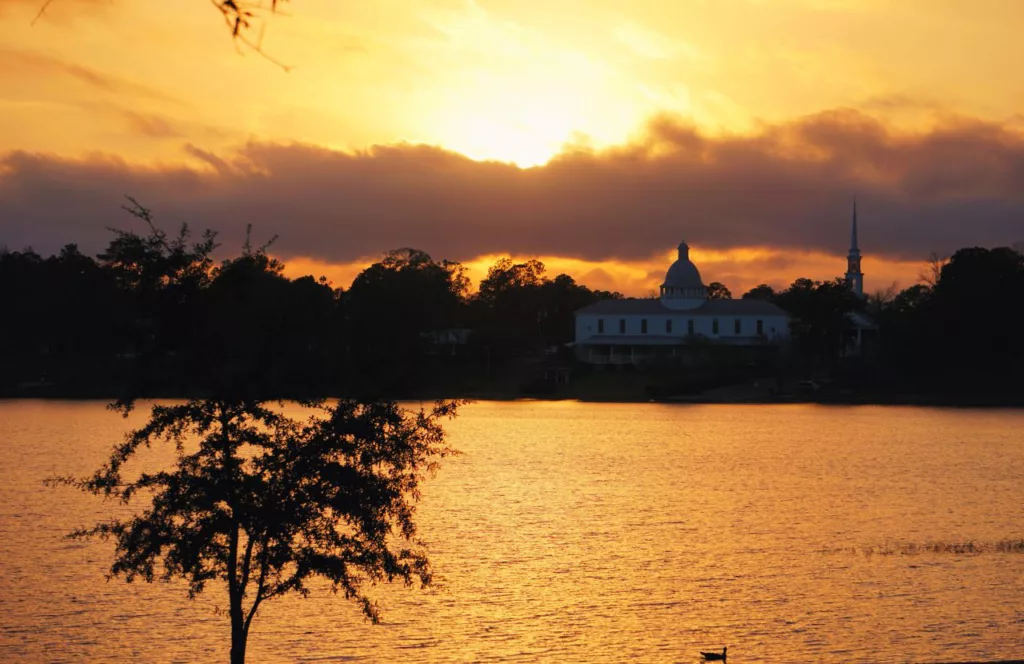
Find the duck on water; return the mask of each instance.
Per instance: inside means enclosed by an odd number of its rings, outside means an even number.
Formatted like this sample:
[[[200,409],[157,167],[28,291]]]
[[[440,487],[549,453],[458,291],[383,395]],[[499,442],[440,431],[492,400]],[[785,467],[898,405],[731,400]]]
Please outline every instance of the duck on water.
[[[727,662],[727,647],[723,647],[722,653],[713,652],[709,652],[701,651],[700,653],[704,661],[716,661]]]

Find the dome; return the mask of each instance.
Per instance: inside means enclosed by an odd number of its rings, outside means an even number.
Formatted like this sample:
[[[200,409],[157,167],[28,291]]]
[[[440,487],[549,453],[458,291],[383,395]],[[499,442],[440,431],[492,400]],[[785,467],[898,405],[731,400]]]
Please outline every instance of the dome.
[[[706,301],[708,293],[706,288],[703,284],[699,271],[689,258],[689,246],[684,242],[678,246],[678,259],[670,267],[666,274],[665,280],[660,289],[660,296],[662,304],[671,309],[692,309],[702,305]]]
[[[678,246],[678,260],[671,265],[666,274],[663,286],[676,289],[700,289],[704,287],[698,268],[689,260],[689,246],[684,242]]]

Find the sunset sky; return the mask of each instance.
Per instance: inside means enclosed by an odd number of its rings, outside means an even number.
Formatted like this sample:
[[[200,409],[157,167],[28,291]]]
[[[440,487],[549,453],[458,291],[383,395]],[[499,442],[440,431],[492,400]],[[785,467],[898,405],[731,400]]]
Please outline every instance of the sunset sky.
[[[844,272],[852,199],[858,199],[866,291],[914,283],[931,251],[946,254],[962,246],[1010,245],[1024,240],[1024,2],[993,0],[293,0],[265,23],[265,53],[293,68],[288,73],[248,50],[237,51],[210,1],[55,0],[33,25],[44,0],[0,0],[0,246],[50,253],[69,241],[94,254],[107,243],[110,227],[132,223],[119,209],[124,193],[140,199],[166,224],[216,228],[229,251],[240,244],[247,222],[259,236],[281,236],[272,248],[297,273],[328,274],[339,287],[389,249],[411,246],[469,265],[477,278],[498,256],[534,257],[588,285],[642,296],[657,288],[680,240],[688,240],[705,281],[723,281],[736,295],[761,282],[783,287],[797,277],[831,278]]]

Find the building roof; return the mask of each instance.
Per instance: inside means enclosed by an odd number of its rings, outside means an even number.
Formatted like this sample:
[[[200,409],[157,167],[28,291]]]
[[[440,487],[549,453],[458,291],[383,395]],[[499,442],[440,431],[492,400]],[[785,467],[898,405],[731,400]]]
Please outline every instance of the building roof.
[[[660,299],[610,299],[600,301],[578,310],[575,315],[661,315],[682,317],[691,316],[739,316],[744,315],[757,316],[789,316],[789,314],[773,303],[755,299],[715,299],[706,301],[698,307],[682,311],[665,307]]]

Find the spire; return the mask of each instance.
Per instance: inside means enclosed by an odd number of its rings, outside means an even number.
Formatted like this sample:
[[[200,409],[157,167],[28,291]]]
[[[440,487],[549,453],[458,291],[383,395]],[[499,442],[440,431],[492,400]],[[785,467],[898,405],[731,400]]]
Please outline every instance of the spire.
[[[848,262],[847,271],[845,276],[853,291],[859,295],[863,296],[863,274],[861,271],[861,254],[858,247],[857,228],[857,215],[856,198],[854,198],[853,205],[851,228],[851,244],[848,256]]]
[[[854,196],[853,205],[851,239],[850,253],[859,252],[857,236],[857,212],[856,199]]]

